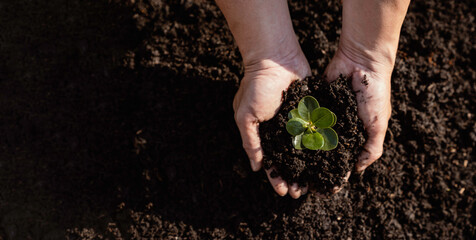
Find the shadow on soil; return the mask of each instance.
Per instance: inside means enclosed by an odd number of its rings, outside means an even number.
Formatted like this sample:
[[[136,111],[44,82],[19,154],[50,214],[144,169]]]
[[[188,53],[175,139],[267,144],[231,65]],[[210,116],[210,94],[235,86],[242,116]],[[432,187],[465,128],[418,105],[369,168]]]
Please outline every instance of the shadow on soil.
[[[45,238],[61,238],[66,230],[93,226],[97,229],[105,228],[110,220],[124,217],[124,224],[128,224],[128,211],[151,211],[169,221],[183,221],[198,227],[237,227],[245,215],[258,222],[273,216],[273,210],[290,208],[286,199],[277,201],[270,193],[272,191],[263,175],[250,173],[247,159],[242,150],[240,137],[233,120],[231,104],[236,87],[234,82],[219,82],[202,79],[195,74],[178,72],[173,68],[129,69],[120,67],[127,50],[137,45],[140,34],[135,28],[128,10],[105,1],[91,2],[58,0],[54,1],[11,1],[0,5],[0,26],[2,33],[0,40],[0,54],[5,61],[0,61],[0,129],[2,133],[0,163],[0,236],[8,239]],[[229,191],[232,185],[237,189]]]

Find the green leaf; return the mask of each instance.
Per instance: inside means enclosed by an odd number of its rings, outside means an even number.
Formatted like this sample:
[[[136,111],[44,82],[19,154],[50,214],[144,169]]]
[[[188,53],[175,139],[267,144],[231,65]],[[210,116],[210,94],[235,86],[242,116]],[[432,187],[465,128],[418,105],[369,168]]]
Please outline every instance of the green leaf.
[[[297,118],[301,118],[299,114],[298,109],[295,109],[291,110],[288,114],[288,118],[290,119]]]
[[[321,149],[324,145],[324,139],[322,135],[320,133],[316,132],[317,133],[308,134],[304,134],[302,138],[302,144],[307,148],[311,150],[316,150]]]
[[[292,143],[295,149],[302,149],[301,145],[302,137],[303,136],[301,133],[300,135],[294,136],[292,138]]]
[[[337,119],[336,115],[334,115],[336,114],[332,112],[333,118],[333,122],[331,126],[329,127],[334,127],[336,123]]]
[[[286,128],[289,133],[294,136],[298,135],[302,133],[307,129],[308,123],[305,121],[299,118],[294,118],[290,120],[289,120],[286,125]]]
[[[329,109],[322,107],[315,109],[311,114],[311,120],[316,127],[321,128],[326,128],[330,127],[333,123],[334,122],[334,118],[333,114]]]
[[[300,100],[300,101],[298,105],[298,112],[302,119],[309,121],[311,118],[311,114],[314,109],[319,108],[319,106],[318,102],[314,97],[310,96],[307,96]]]
[[[322,148],[320,149],[328,151],[333,149],[337,147],[338,143],[338,136],[336,132],[331,128],[326,128],[324,129],[318,129],[318,132],[322,134],[322,136],[324,139],[324,144]]]

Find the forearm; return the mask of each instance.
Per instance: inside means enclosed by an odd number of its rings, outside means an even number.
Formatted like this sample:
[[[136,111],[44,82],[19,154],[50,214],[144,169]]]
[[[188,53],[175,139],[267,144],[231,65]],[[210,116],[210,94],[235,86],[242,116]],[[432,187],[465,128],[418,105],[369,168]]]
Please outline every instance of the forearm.
[[[380,62],[393,68],[400,35],[400,31],[410,2],[410,0],[343,0],[343,24],[340,42],[341,47],[350,48],[348,52],[355,52],[354,50],[366,49],[362,54],[369,60]]]
[[[293,29],[286,0],[276,0],[272,1],[266,0],[255,0],[251,1],[241,0],[216,0],[228,23],[230,29],[241,52],[245,66],[259,60],[264,58],[271,59],[281,59],[287,55],[295,53],[285,51],[281,51],[281,46],[287,46],[298,43]]]

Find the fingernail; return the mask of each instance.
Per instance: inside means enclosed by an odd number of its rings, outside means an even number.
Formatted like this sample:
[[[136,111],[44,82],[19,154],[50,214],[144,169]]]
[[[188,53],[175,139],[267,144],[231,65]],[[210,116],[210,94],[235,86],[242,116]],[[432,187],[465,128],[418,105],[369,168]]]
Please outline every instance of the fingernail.
[[[282,185],[279,185],[276,187],[276,191],[279,196],[283,197],[288,193],[288,189],[284,187],[286,186]]]

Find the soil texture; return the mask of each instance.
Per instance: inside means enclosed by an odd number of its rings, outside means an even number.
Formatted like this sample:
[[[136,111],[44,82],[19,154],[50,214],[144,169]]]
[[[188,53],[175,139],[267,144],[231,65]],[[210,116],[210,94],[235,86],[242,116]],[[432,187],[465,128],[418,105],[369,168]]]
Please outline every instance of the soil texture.
[[[0,6],[0,239],[341,239],[476,239],[476,167],[474,150],[476,146],[476,83],[475,1],[412,1],[402,29],[398,54],[392,78],[392,114],[382,157],[359,175],[352,177],[341,192],[324,199],[309,194],[297,200],[275,194],[264,172],[252,172],[233,118],[232,101],[243,73],[240,55],[224,18],[213,1],[194,0],[3,0]],[[289,5],[295,31],[316,77],[322,74],[336,50],[341,28],[341,1],[290,0]],[[352,159],[343,168],[335,170],[339,175],[352,165]],[[319,99],[324,106],[334,109],[332,104]]]
[[[260,124],[260,132],[264,155],[264,166],[267,170],[272,166],[276,167],[277,174],[289,183],[297,183],[301,186],[310,184],[313,190],[324,194],[333,192],[334,187],[339,187],[344,184],[346,173],[352,170],[363,145],[365,143],[363,125],[357,114],[357,102],[349,80],[342,77],[330,83],[316,77],[309,77],[300,81],[295,81],[283,95],[283,103],[275,117],[269,121]],[[286,129],[286,124],[289,120],[288,114],[291,110],[296,108],[300,100],[307,95],[315,97],[318,101],[321,107],[326,107],[336,114],[338,120],[333,128],[339,136],[339,145],[331,151],[296,150],[291,143],[291,136]]]

